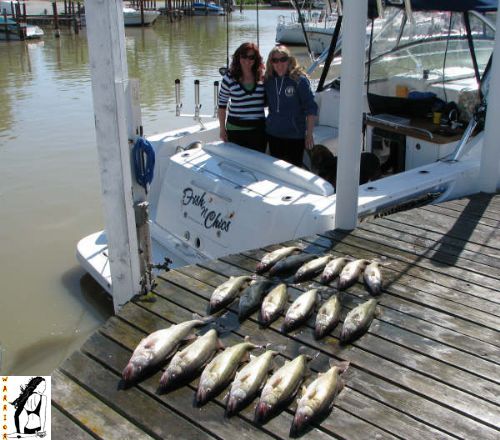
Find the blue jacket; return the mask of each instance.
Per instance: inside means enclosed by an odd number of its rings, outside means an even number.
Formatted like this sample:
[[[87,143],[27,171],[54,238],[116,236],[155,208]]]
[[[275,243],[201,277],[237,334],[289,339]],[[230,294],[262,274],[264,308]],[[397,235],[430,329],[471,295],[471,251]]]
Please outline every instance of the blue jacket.
[[[268,79],[264,83],[269,110],[268,116],[266,120],[266,131],[269,135],[282,138],[301,139],[305,138],[306,126],[306,115],[316,115],[318,110],[311,88],[309,80],[304,76],[300,76],[298,81],[294,80],[287,75],[280,77],[275,75]]]

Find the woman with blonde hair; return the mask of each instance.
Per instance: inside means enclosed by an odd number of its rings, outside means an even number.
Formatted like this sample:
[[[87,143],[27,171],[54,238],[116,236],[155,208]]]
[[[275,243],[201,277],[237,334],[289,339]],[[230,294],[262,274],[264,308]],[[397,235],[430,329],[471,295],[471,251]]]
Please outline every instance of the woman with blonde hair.
[[[269,111],[266,121],[266,129],[271,155],[284,160],[297,166],[302,166],[303,153],[305,148],[310,149],[314,146],[313,129],[318,108],[313,95],[309,81],[304,70],[299,64],[296,59],[285,46],[276,46],[270,52],[268,56],[264,84]]]

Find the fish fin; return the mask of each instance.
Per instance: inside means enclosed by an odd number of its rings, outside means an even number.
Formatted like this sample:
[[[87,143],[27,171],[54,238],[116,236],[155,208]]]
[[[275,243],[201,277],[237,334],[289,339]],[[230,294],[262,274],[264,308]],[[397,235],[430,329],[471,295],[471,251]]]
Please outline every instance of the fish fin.
[[[378,307],[377,306],[374,313],[374,317],[379,318],[382,316],[383,316],[383,314],[382,310]]]
[[[247,353],[246,351],[242,358],[242,362],[249,362],[250,360],[250,354],[247,350]]]
[[[190,334],[186,336],[185,336],[182,341],[185,342],[189,342],[195,340],[198,336],[195,334]]]

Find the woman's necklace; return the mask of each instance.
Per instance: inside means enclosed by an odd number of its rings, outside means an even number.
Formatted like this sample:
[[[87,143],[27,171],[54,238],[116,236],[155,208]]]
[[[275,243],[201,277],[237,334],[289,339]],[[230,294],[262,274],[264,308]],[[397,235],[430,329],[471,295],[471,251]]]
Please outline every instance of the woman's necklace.
[[[283,85],[284,80],[284,76],[282,76],[281,79],[281,83],[279,88],[278,90],[277,78],[275,78],[275,84],[277,96],[277,111],[279,114],[280,100],[280,96]]]

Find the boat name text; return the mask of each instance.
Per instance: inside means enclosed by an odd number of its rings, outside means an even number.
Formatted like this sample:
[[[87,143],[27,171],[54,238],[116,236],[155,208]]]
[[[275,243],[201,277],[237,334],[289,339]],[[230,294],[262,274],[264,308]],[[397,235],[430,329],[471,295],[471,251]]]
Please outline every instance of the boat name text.
[[[192,188],[188,187],[183,190],[182,204],[185,206],[191,205],[199,207],[201,211],[200,216],[206,229],[215,229],[228,232],[232,221],[223,220],[222,213],[211,210],[206,205],[206,199],[205,201],[206,192],[199,194],[195,193]]]

